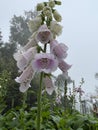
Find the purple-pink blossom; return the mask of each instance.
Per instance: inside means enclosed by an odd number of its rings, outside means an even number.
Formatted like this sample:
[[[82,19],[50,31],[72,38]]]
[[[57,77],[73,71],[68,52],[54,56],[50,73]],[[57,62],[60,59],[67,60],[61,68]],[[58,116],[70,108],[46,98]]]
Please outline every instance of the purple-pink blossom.
[[[21,93],[22,91],[23,93],[27,91],[31,86],[29,80],[28,82],[24,83],[26,82],[20,84],[20,85],[19,89]]]
[[[37,46],[38,41],[37,40],[36,38],[31,38],[33,39],[29,39],[28,43],[23,47],[23,51],[24,49],[25,51],[32,47]]]
[[[32,61],[32,65],[33,69],[37,72],[42,72],[42,71],[46,73],[50,73],[56,70],[58,66],[58,61],[54,56],[53,54],[47,53],[40,53],[39,55],[39,53],[35,55],[35,59]]]
[[[42,27],[41,25],[38,31],[37,38],[41,43],[47,43],[51,40],[52,36],[52,34],[50,30],[48,29],[47,25],[43,24]]]
[[[66,63],[66,62],[62,60],[63,61],[60,61],[58,66],[63,73],[66,73],[71,67],[72,66]]]
[[[32,79],[34,75],[34,71],[32,67],[30,66],[28,66],[19,77],[16,77],[15,81],[19,83],[25,83],[32,80]]]
[[[20,84],[19,90],[22,92],[24,92],[30,87],[31,87],[30,83],[34,75],[34,71],[31,66],[28,66],[18,78],[17,76],[15,80],[17,83],[21,83]]]
[[[45,89],[48,94],[51,95],[55,89],[53,85],[52,79],[49,77],[45,77],[44,79]]]
[[[21,70],[19,71],[23,71],[25,68],[25,66],[26,68],[29,63],[34,57],[34,56],[37,52],[37,51],[36,47],[32,47],[27,50],[28,51],[22,52],[20,51],[14,54],[14,58],[17,62],[17,67]]]
[[[59,43],[55,40],[53,40],[52,42],[51,40],[50,46],[51,44],[51,48],[50,49],[53,54],[60,60],[61,60],[67,57],[67,53],[68,47],[64,44],[63,43],[57,44]]]

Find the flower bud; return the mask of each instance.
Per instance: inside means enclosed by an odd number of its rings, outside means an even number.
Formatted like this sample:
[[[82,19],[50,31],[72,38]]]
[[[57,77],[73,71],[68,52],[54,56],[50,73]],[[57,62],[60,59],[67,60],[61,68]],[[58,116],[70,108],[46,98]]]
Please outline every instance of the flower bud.
[[[50,0],[49,3],[49,7],[53,8],[55,6],[55,2],[52,0]]]
[[[44,6],[44,3],[38,3],[36,9],[37,7],[37,11],[39,11],[43,10]]]
[[[31,32],[33,32],[37,31],[37,30],[40,26],[42,22],[42,21],[41,17],[37,17],[29,21],[28,25]]]
[[[54,10],[53,14],[54,18],[57,22],[61,22],[62,18],[61,15],[56,11],[58,10]]]
[[[55,1],[55,4],[60,5],[61,5],[61,1]]]
[[[53,34],[54,35],[55,35],[59,36],[62,32],[62,26],[55,21],[51,21],[50,24],[50,29]]]
[[[50,7],[46,6],[45,8],[44,6],[43,13],[43,14],[49,18],[53,17],[52,16],[52,12]]]

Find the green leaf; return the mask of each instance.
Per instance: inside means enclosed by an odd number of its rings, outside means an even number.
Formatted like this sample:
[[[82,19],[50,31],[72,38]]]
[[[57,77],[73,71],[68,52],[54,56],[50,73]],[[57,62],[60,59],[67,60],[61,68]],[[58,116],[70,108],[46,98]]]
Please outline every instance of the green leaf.
[[[76,130],[83,130],[83,128],[79,128]]]

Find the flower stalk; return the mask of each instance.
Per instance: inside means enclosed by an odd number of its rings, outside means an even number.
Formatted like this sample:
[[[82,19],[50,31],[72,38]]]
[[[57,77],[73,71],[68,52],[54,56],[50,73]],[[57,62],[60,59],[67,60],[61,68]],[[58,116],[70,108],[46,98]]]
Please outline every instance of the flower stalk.
[[[42,90],[42,82],[44,73],[42,72],[41,71],[40,80],[40,84],[38,93],[38,97],[37,102],[38,102],[37,113],[37,130],[40,130],[41,122],[41,104]]]

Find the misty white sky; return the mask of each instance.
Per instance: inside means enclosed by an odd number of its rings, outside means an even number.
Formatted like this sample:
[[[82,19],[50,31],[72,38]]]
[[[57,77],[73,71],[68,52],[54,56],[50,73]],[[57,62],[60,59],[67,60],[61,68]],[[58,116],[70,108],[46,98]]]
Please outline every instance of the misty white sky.
[[[61,36],[59,38],[59,42],[63,42],[64,43],[69,47],[67,61],[68,63],[73,65],[69,72],[69,74],[76,82],[77,87],[82,77],[85,79],[85,84],[83,85],[83,89],[88,93],[93,93],[95,90],[95,86],[97,86],[98,84],[98,80],[95,80],[94,75],[98,70],[98,22],[98,0],[60,0],[62,1],[62,5],[57,8],[58,10],[61,14],[63,19],[61,24],[63,25],[63,32]],[[24,11],[34,10],[34,8],[37,3],[45,1],[45,0],[4,0],[0,1],[0,26],[2,33],[4,41],[8,41],[10,21],[14,14],[19,15],[23,15]]]

